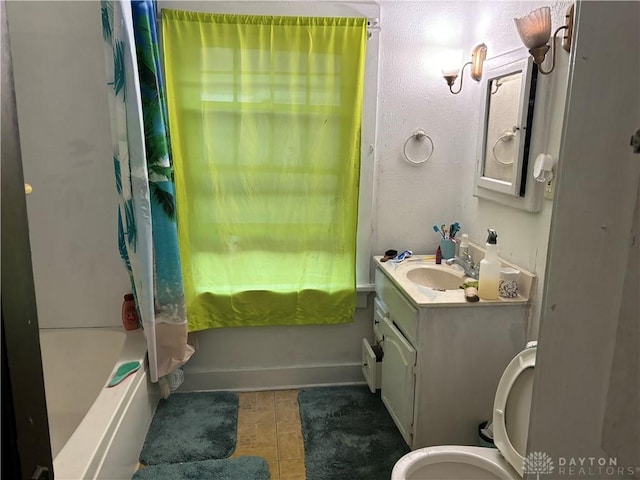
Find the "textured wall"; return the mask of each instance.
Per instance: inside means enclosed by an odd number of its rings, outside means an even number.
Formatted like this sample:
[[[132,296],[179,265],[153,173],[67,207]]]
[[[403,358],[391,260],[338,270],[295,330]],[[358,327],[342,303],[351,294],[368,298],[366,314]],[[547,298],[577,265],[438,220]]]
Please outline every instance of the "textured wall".
[[[439,240],[431,225],[462,220],[460,206],[463,185],[460,180],[464,167],[473,164],[473,158],[466,158],[467,145],[475,141],[475,115],[469,116],[472,94],[479,86],[471,81],[457,97],[450,94],[440,72],[439,57],[445,49],[464,48],[468,54],[470,45],[464,38],[454,39],[450,33],[464,34],[470,22],[466,18],[466,8],[471,5],[458,2],[385,2],[381,6],[381,42],[377,143],[377,177],[374,226],[378,254],[389,248],[401,249],[408,248],[416,252],[434,252]],[[433,157],[424,164],[414,165],[405,160],[402,153],[405,141],[416,129],[423,129],[432,138],[434,145]]]

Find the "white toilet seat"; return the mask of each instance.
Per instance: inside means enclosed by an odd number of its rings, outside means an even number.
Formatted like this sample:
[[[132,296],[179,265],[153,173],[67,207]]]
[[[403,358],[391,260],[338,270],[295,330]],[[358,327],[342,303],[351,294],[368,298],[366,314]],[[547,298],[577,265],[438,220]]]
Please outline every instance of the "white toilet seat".
[[[518,379],[527,369],[535,367],[536,355],[536,348],[532,347],[524,350],[514,357],[505,370],[498,385],[494,401],[493,422],[494,442],[499,451],[518,473],[522,478],[523,474],[525,457],[514,446],[514,441],[518,441],[519,445],[526,445],[526,437],[528,432],[528,415],[531,398],[517,398],[512,389]],[[522,437],[517,439],[510,439],[507,426],[506,409],[508,400],[519,402],[526,402],[527,407],[525,413],[527,418],[524,420],[525,430],[517,429],[511,432],[511,436],[516,435]],[[522,381],[532,383],[532,377]]]
[[[462,478],[506,480],[519,480],[520,478],[517,473],[500,454],[497,449],[482,447],[450,445],[421,448],[411,452],[402,457],[395,465],[392,472],[391,480],[414,480],[437,479],[459,480]]]

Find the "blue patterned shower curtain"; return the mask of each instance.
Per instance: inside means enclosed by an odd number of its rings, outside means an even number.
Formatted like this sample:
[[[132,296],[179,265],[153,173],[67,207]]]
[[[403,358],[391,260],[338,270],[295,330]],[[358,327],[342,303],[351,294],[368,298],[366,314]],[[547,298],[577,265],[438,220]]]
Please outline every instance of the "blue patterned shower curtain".
[[[118,241],[120,253],[130,278],[148,347],[149,366],[151,381],[159,381],[165,396],[169,394],[169,385],[175,386],[180,382],[178,369],[193,355],[193,348],[187,344],[187,324],[176,226],[173,175],[169,153],[169,140],[156,25],[156,6],[153,0],[129,1],[107,1],[101,3],[103,34],[105,45],[114,165],[117,190],[120,196],[118,211]]]

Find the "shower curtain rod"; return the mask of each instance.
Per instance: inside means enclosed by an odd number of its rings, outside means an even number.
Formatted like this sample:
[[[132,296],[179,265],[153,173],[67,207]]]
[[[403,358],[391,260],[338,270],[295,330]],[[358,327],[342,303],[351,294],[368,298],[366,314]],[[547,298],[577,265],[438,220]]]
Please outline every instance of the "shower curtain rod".
[[[368,18],[367,21],[367,31],[368,31],[370,35],[372,31],[380,31],[381,29],[380,22],[379,18]],[[161,10],[158,11],[158,14],[156,18],[156,22],[160,25],[161,25]]]

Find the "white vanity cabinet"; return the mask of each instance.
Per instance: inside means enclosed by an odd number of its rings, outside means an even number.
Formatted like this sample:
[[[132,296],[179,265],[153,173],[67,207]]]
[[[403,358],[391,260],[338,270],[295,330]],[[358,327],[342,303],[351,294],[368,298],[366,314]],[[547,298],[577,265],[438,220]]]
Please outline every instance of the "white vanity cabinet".
[[[449,305],[418,305],[398,287],[379,266],[375,273],[376,298],[385,310],[379,326],[384,354],[382,361],[381,393],[382,399],[399,430],[412,449],[436,445],[477,445],[477,426],[492,417],[492,407],[496,388],[503,371],[512,358],[525,347],[525,331],[528,309],[528,303],[485,303]]]

